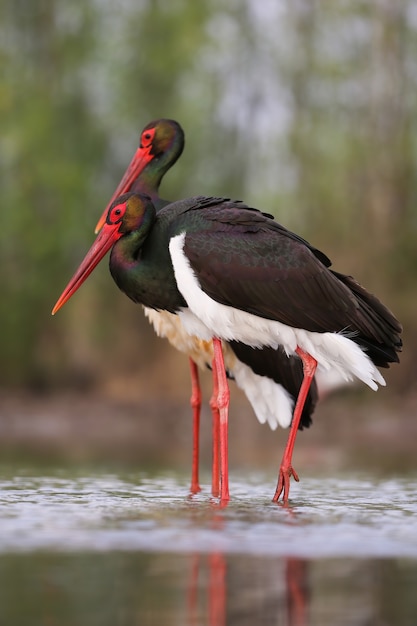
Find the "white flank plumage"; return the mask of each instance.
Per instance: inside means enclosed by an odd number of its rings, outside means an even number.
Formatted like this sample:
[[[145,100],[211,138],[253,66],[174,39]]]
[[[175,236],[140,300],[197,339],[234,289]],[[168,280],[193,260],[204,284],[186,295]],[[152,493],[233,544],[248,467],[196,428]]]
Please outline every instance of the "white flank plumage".
[[[244,392],[250,403],[259,422],[263,424],[268,423],[271,429],[275,430],[279,424],[283,429],[291,424],[294,400],[288,392],[280,385],[268,377],[255,374],[250,368],[237,359],[235,354],[227,343],[223,343],[223,352],[226,369],[231,373],[237,385]],[[198,366],[202,369],[211,364],[213,357],[213,349],[211,335],[209,340],[202,340],[197,337],[186,332],[179,316],[165,311],[157,311],[144,307],[145,314],[153,325],[158,336],[167,338],[175,348],[191,357]]]
[[[187,332],[206,340],[214,336],[227,341],[232,340],[240,341],[252,347],[270,346],[276,349],[280,344],[289,356],[294,354],[297,346],[318,360],[318,369],[326,371],[338,372],[344,380],[349,381],[356,377],[368,385],[371,389],[376,390],[378,385],[386,385],[383,377],[366,354],[354,341],[340,333],[319,333],[291,327],[277,321],[273,321],[218,303],[207,295],[201,288],[197,279],[183,250],[186,232],[172,238],[169,245],[170,253],[178,288],[190,308],[182,310],[179,314]]]
[[[317,370],[315,377],[318,390],[319,398],[322,398],[334,391],[350,384],[356,381],[347,381],[346,378],[341,376],[339,372],[333,370],[329,371],[321,370]]]
[[[207,341],[203,341],[195,335],[190,335],[184,328],[178,315],[164,311],[158,311],[144,307],[144,311],[159,337],[167,338],[170,343],[178,350],[188,355],[201,369],[205,369],[207,365],[211,365],[213,357],[213,350],[211,338]]]
[[[288,392],[280,385],[268,377],[255,374],[250,367],[237,360],[232,373],[239,388],[243,390],[251,405],[260,424],[267,423],[273,431],[279,426],[286,428],[291,424],[294,405],[294,400]]]

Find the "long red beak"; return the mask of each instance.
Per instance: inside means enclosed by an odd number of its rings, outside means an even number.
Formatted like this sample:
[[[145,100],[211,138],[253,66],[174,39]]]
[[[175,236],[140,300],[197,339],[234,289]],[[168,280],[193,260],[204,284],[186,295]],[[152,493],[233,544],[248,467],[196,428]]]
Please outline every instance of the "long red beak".
[[[52,311],[52,316],[65,304],[78,289],[91,273],[98,264],[112,247],[117,240],[123,235],[118,230],[120,223],[112,224],[112,225],[105,223],[102,229],[82,262],[55,305]]]
[[[133,184],[136,179],[146,166],[152,159],[152,155],[150,154],[151,146],[139,147],[133,157],[123,177],[96,226],[95,233],[98,233],[104,225],[109,208],[113,201],[119,196],[130,191]]]

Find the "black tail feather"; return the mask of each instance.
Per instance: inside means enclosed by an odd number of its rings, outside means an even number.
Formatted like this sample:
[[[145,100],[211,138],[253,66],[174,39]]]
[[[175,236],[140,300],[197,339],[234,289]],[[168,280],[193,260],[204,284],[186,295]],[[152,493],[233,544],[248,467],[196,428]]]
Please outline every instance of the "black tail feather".
[[[402,326],[389,309],[382,304],[378,298],[363,287],[351,276],[346,275],[330,270],[338,279],[349,288],[356,298],[358,303],[361,326],[362,330],[352,333],[352,339],[363,348],[376,366],[388,368],[390,363],[399,362],[398,354],[402,348],[402,341],[400,335],[402,331]]]

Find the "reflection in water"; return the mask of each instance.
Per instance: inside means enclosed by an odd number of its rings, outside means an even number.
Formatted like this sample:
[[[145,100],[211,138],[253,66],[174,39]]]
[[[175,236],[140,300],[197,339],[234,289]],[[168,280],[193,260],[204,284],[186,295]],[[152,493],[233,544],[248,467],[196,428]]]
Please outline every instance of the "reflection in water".
[[[89,474],[81,471],[75,474],[61,470],[47,476],[14,469],[0,475],[0,624],[119,626],[179,626],[256,626],[260,625],[317,626],[364,624],[415,626],[417,611],[417,535],[415,527],[417,499],[414,478],[378,481],[371,477],[356,479],[307,480],[308,488],[287,507],[270,504],[268,482],[259,476],[241,477],[241,482],[233,480],[234,498],[225,510],[211,506],[208,493],[186,499],[187,481],[171,476]]]
[[[307,626],[308,622],[307,618],[309,603],[308,560],[292,557],[283,557],[277,564],[283,575],[282,580],[271,580],[271,586],[275,587],[275,591],[265,597],[261,594],[255,603],[251,597],[251,606],[246,606],[243,596],[240,606],[234,607],[239,619],[234,618],[239,625],[255,623],[261,614],[267,615],[271,623],[277,623],[287,626]],[[197,626],[203,623],[212,626],[225,626],[230,623],[231,616],[227,611],[228,583],[227,568],[227,556],[217,552],[209,554],[196,554],[191,556],[187,609],[188,614],[187,621],[188,626]],[[244,596],[251,593],[249,585],[241,584],[240,593]],[[206,615],[200,611],[205,606]],[[250,571],[245,573],[251,575]]]
[[[288,616],[287,623],[291,626],[303,626],[307,624],[307,613],[309,597],[309,591],[307,575],[308,573],[308,562],[304,559],[287,557],[286,560],[286,579]]]
[[[190,557],[190,570],[189,587],[187,592],[188,602],[188,614],[187,625],[192,626],[197,626],[202,623],[206,623],[210,626],[224,626],[231,623],[227,618],[227,599],[228,595],[227,556],[223,553],[215,551],[207,554],[196,553]],[[283,556],[277,560],[277,566],[274,570],[282,575],[277,579],[273,576],[271,582],[271,593],[266,604],[269,620],[273,623],[277,623],[288,626],[307,626],[308,603],[309,597],[308,574],[308,563],[306,559],[287,556]],[[251,619],[259,619],[259,605],[264,604],[263,590],[261,590],[261,601],[247,607],[242,601],[238,610],[240,616],[238,622],[240,626],[246,623],[251,624]],[[250,581],[244,582],[245,573],[251,577],[252,573],[243,567],[239,572],[238,577],[239,582],[238,586],[242,594],[247,595],[251,585]],[[221,514],[214,512],[210,525],[219,532],[224,524],[224,520]],[[201,582],[206,597],[204,605],[206,609],[206,616],[199,614],[199,608],[203,604],[199,591]],[[237,582],[233,581],[233,587]]]
[[[216,553],[208,555],[209,569],[210,573],[208,590],[209,600],[209,622],[210,626],[223,626],[226,622],[226,562],[223,554]]]
[[[397,626],[415,626],[417,611],[417,565],[415,561],[388,559],[295,559],[223,554],[213,563],[209,554],[199,553],[197,559],[191,554],[125,552],[41,553],[3,555],[0,560],[0,624],[30,626],[66,625],[89,626],[259,626],[350,626],[358,624]],[[287,572],[294,566],[301,576],[291,574],[292,580],[287,580]],[[210,603],[210,592],[216,589],[216,595]]]

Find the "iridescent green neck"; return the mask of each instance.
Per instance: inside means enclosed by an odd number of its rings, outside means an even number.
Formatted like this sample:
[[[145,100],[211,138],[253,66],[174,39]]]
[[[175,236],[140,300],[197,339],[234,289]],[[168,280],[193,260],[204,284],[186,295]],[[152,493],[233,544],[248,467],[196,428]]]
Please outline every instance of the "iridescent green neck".
[[[120,289],[133,301],[152,308],[167,310],[173,312],[177,311],[185,303],[177,288],[168,249],[169,239],[166,229],[155,222],[155,214],[151,215],[146,211],[143,222],[137,230],[128,233],[119,239],[113,247],[110,259],[110,271],[114,280]]]
[[[148,194],[158,210],[168,202],[159,199],[159,187],[163,177],[166,173],[175,163],[181,154],[183,149],[183,139],[180,138],[173,141],[172,145],[168,149],[153,157],[136,179],[132,186],[131,191]]]

